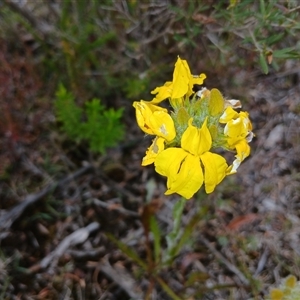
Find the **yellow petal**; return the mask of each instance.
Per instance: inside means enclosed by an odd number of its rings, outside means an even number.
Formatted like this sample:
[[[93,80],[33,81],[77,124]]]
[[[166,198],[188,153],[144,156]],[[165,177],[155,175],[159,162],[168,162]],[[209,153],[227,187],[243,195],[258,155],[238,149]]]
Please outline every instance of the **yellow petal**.
[[[186,60],[182,60],[178,57],[173,74],[173,89],[171,98],[180,98],[187,94],[189,86],[189,80],[191,75],[189,67]]]
[[[229,121],[226,125],[224,129],[224,134],[230,137],[235,138],[240,138],[240,137],[244,138],[246,137],[248,133],[248,129],[244,126],[243,120],[241,118],[237,118],[237,119]]]
[[[192,75],[191,80],[190,78],[190,83],[193,85],[197,84],[198,85],[202,85],[205,79],[206,79],[206,75],[203,73],[202,72],[199,76],[195,75]]]
[[[181,146],[183,149],[196,156],[200,156],[203,152],[209,151],[212,145],[212,139],[209,131],[207,127],[207,117],[205,120],[201,128],[200,129],[192,125],[192,119],[193,121],[192,117],[189,121],[189,125],[185,132],[183,133],[181,141]]]
[[[136,110],[136,116],[137,122],[139,126],[144,132],[152,135],[156,135],[164,138],[168,141],[172,141],[176,135],[174,123],[170,115],[168,114],[166,109],[160,107],[148,102],[144,101],[134,102],[133,105]]]
[[[246,137],[248,142],[252,141],[253,133],[251,132],[252,128],[252,125],[247,112],[242,112],[238,113],[234,111],[231,107],[228,107],[223,114],[220,119],[220,122],[223,123],[227,122],[224,128],[224,134],[228,137],[227,139],[228,147],[232,149],[234,148],[237,143],[239,143],[240,140],[244,140]]]
[[[246,140],[249,142],[252,140],[253,134],[251,131],[252,127],[250,120],[249,121],[248,117],[241,116],[236,119],[229,121],[226,125],[224,129],[224,133],[227,137],[227,141],[229,148],[233,149],[237,143],[238,143],[242,140]]]
[[[242,161],[247,157],[250,155],[250,147],[246,141],[247,140],[243,140],[239,142],[236,146],[237,156],[239,156]]]
[[[295,276],[291,275],[289,275],[285,280],[285,285],[287,288],[291,288],[291,289],[295,287],[297,282],[297,280]]]
[[[240,118],[242,118],[245,128],[249,129],[247,130],[250,131],[252,130],[252,124],[249,118],[249,114],[247,112],[241,111],[239,114]]]
[[[173,83],[169,81],[170,82],[166,82],[163,86],[159,87],[158,87],[152,91],[151,90],[151,94],[157,94],[153,100],[151,102],[155,104],[159,103],[164,100],[170,97],[171,97],[173,88]]]
[[[227,175],[233,174],[236,173],[237,169],[240,165],[243,160],[250,155],[250,147],[247,142],[246,140],[240,140],[235,146],[235,148],[237,152],[236,158],[233,162],[233,163],[226,171]]]
[[[193,85],[197,84],[199,85],[203,84],[204,79],[206,78],[206,74],[201,74],[198,76],[193,76],[190,71],[190,69],[186,60],[182,60],[179,56],[176,62],[173,74],[173,78],[172,82],[167,82],[162,86],[157,88],[150,93],[157,94],[155,98],[151,101],[154,103],[158,103],[162,101],[167,98],[174,99],[178,99],[184,97],[185,95],[189,96],[193,94]]]
[[[270,293],[271,300],[282,300],[284,296],[284,293],[279,289],[272,289]]]
[[[220,123],[224,124],[239,116],[238,112],[237,112],[230,106],[228,107],[227,107],[222,115],[219,120]]]
[[[160,137],[156,137],[153,141],[150,147],[147,149],[146,154],[142,161],[142,166],[145,166],[153,163],[160,152],[164,150],[164,145],[165,141],[164,139]]]
[[[156,111],[150,116],[149,120],[149,124],[155,135],[165,138],[168,141],[172,141],[175,137],[176,135],[175,128],[173,120],[169,114],[163,111]]]
[[[184,160],[188,153],[182,149],[180,148],[175,148],[171,147],[161,152],[157,157],[154,164],[155,164],[155,168],[156,172],[164,176],[170,177],[172,176],[176,176],[177,173],[183,160]]]
[[[190,199],[201,187],[203,183],[203,173],[200,165],[200,161],[198,157],[192,155],[180,148],[168,148],[160,153],[157,157],[155,161],[156,172],[160,174],[168,177],[167,182],[167,187],[168,189],[165,194],[168,195],[175,193],[177,193],[187,199]]]
[[[226,175],[226,171],[228,167],[228,166],[225,159],[221,156],[217,154],[209,152],[206,152],[200,156],[201,160],[204,166],[204,177],[205,187],[206,193],[210,193],[213,192],[217,184],[218,184],[223,180]]]

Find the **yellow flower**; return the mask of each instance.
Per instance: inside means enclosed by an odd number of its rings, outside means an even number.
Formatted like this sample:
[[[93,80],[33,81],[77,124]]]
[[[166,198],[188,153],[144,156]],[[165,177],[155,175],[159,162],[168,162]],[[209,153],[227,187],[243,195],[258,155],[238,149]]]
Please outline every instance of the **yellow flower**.
[[[190,71],[188,64],[186,60],[182,60],[178,57],[173,74],[173,82],[168,81],[162,86],[157,88],[150,93],[156,94],[155,98],[151,101],[154,103],[159,103],[167,98],[174,99],[182,98],[183,96],[187,95],[188,97],[193,94],[193,85],[197,84],[202,85],[204,80],[206,77],[205,73],[198,76],[193,76]]]
[[[236,173],[237,169],[243,160],[250,155],[250,148],[248,144],[252,139],[253,135],[252,131],[252,125],[248,117],[248,113],[243,111],[239,113],[232,109],[232,107],[228,106],[220,118],[219,122],[226,124],[224,130],[224,134],[226,137],[227,147],[230,149],[235,149],[237,153],[236,158],[231,166],[227,169],[227,174],[231,174]]]
[[[229,105],[225,110],[220,118],[219,122],[226,124],[224,129],[224,133],[227,137],[227,141],[229,148],[233,149],[238,142],[242,140],[247,138],[247,141],[250,142],[253,136],[252,131],[252,125],[250,121],[248,116],[249,116],[247,112],[243,112],[243,111],[239,113],[234,110]]]
[[[229,174],[233,174],[237,172],[237,169],[240,165],[243,160],[250,155],[250,147],[245,139],[243,140],[242,140],[237,144],[235,146],[236,152],[237,150],[237,155],[235,155],[236,159],[234,160],[232,165],[227,169],[226,173],[229,175]]]
[[[192,117],[189,121],[189,125],[185,132],[183,133],[181,141],[181,148],[177,148],[171,147],[159,153],[154,161],[156,172],[167,177],[167,188],[166,195],[177,193],[189,200],[199,189],[200,189],[204,181],[206,193],[211,193],[215,188],[223,179],[225,177],[228,166],[224,158],[219,155],[209,152],[212,144],[212,139],[209,131],[207,127],[207,118],[200,129],[192,125]]]
[[[142,161],[142,166],[145,166],[153,163],[155,160],[158,154],[164,150],[164,145],[165,141],[164,138],[160,137],[156,137],[153,141],[150,147],[147,149],[146,154]]]
[[[270,294],[264,299],[273,300],[294,300],[299,299],[300,295],[300,284],[297,280],[295,276],[291,275],[290,275],[285,279],[283,280],[278,288],[273,288],[270,290]]]
[[[173,140],[176,135],[174,123],[170,115],[168,114],[166,109],[162,108],[151,103],[146,101],[141,100],[141,101],[133,103],[133,106],[136,110],[136,116],[137,122],[140,128],[146,133],[152,135],[156,135],[163,138],[169,142]]]
[[[284,296],[284,293],[279,289],[273,289],[270,293],[271,299],[274,300],[282,300]]]

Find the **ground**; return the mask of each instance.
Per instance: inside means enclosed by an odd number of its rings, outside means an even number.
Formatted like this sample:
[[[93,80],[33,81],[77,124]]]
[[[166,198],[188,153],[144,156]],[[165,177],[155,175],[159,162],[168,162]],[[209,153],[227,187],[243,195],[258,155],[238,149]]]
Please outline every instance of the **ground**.
[[[255,136],[251,144],[251,155],[240,167],[237,173],[226,178],[211,195],[206,195],[203,190],[185,204],[181,221],[174,241],[173,254],[168,253],[166,235],[174,229],[172,211],[179,200],[177,195],[165,196],[165,179],[154,172],[153,166],[141,167],[141,160],[151,140],[143,134],[136,124],[132,101],[119,94],[112,106],[124,107],[125,138],[118,146],[108,149],[106,155],[92,154],[85,144],[72,141],[62,133],[56,121],[52,98],[43,98],[41,90],[51,89],[51,82],[44,82],[39,75],[35,55],[27,57],[28,52],[17,49],[11,53],[11,46],[3,41],[0,48],[1,129],[0,150],[0,247],[0,299],[211,299],[265,299],[271,287],[278,286],[282,279],[291,274],[300,279],[299,259],[300,225],[299,207],[300,131],[300,62],[288,59],[279,70],[272,70],[266,75],[256,68],[228,70],[228,78],[223,76],[224,67],[214,71],[208,70],[208,88],[218,87],[226,98],[241,99],[244,109],[249,112]]]

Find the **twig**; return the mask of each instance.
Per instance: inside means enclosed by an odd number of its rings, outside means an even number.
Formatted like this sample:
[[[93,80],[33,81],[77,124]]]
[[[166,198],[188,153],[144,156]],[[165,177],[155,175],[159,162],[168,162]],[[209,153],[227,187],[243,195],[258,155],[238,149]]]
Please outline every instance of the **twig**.
[[[117,269],[111,266],[106,257],[101,262],[99,267],[101,272],[108,276],[123,289],[132,299],[136,300],[140,300],[145,299],[143,293],[137,285],[136,287],[136,282],[126,270],[122,268],[117,268]]]
[[[113,204],[107,203],[96,198],[93,198],[92,200],[95,205],[100,206],[107,209],[108,210],[115,210],[121,213],[122,214],[132,217],[139,218],[140,216],[139,214],[135,212]]]
[[[38,167],[32,162],[24,155],[22,155],[22,162],[25,168],[31,172],[35,175],[41,176],[43,178],[48,182],[46,183],[53,183],[53,179],[43,170]]]
[[[228,261],[220,252],[216,250],[206,238],[201,235],[200,236],[200,242],[204,244],[214,255],[214,256],[222,262],[228,269],[229,270],[238,276],[241,281],[245,284],[248,285],[250,284],[249,281],[239,269]]]
[[[263,253],[258,263],[257,268],[254,274],[255,277],[259,275],[259,274],[263,269],[264,268],[267,261],[268,256],[269,252],[268,248],[266,248]]]
[[[5,230],[9,229],[14,222],[21,216],[28,207],[38,202],[45,196],[51,192],[55,191],[57,188],[61,188],[69,182],[89,171],[93,170],[93,167],[90,165],[83,167],[74,173],[59,181],[55,183],[50,184],[40,191],[36,193],[27,195],[24,200],[5,213],[0,217],[0,230]]]
[[[62,256],[66,251],[66,250],[72,246],[83,243],[89,236],[92,232],[100,228],[100,224],[96,222],[94,222],[83,228],[81,228],[77,230],[63,239],[56,248],[56,249],[49,254],[41,261],[39,265],[41,268],[45,268],[49,266],[51,263],[51,267],[53,267],[57,264],[58,258]]]
[[[69,249],[67,250],[67,254],[71,255],[73,259],[84,260],[99,260],[99,257],[104,256],[106,252],[106,248],[103,246],[98,247],[100,248],[93,249],[89,249],[79,250]]]

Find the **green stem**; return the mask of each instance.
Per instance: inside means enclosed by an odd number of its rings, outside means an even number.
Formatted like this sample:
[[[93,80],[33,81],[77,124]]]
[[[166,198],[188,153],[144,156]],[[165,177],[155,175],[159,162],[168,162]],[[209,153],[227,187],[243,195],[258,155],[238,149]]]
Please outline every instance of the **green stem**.
[[[177,296],[172,290],[160,277],[156,277],[156,280],[161,286],[170,297],[175,300],[183,300]]]

